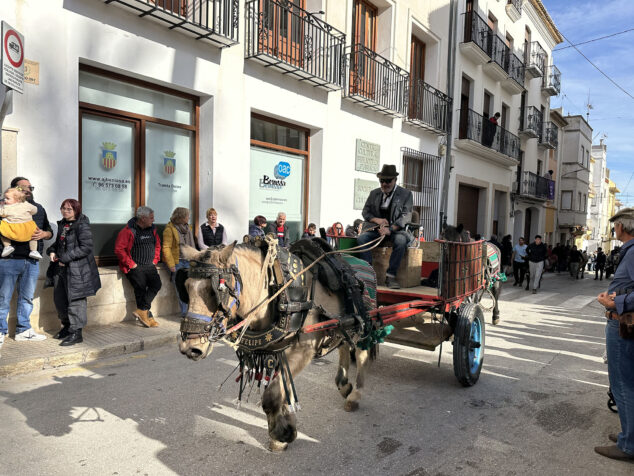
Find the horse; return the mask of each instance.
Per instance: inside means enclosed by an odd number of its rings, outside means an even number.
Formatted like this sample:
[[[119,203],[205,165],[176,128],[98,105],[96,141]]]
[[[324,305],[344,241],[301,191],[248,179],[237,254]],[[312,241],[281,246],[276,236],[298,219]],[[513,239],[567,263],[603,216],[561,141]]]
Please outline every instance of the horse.
[[[501,291],[501,283],[496,278],[500,271],[501,253],[499,248],[490,242],[485,242],[487,249],[487,286],[491,286],[490,290],[494,303],[492,317],[492,324],[497,325],[500,319],[498,302]],[[441,232],[440,239],[455,242],[467,242],[472,241],[462,224],[455,226],[444,224]],[[494,283],[490,284],[491,279],[495,279]]]
[[[207,324],[204,330],[181,326],[181,338],[179,342],[179,351],[193,361],[203,359],[211,353],[213,344],[209,328],[215,326],[227,326],[244,321],[245,316],[260,303],[269,299],[273,292],[269,282],[271,275],[267,268],[267,256],[258,248],[248,243],[238,244],[234,243],[228,246],[199,251],[189,247],[183,247],[182,254],[191,264],[208,270],[212,278],[202,277],[191,272],[183,285],[189,297],[189,310],[185,320]],[[332,331],[296,332],[287,342],[291,342],[282,352],[283,356],[278,355],[282,362],[279,371],[271,372],[269,383],[262,394],[261,405],[267,417],[270,451],[284,451],[297,435],[297,426],[295,410],[292,400],[295,388],[291,378],[303,370],[313,358],[335,349],[339,350],[339,360],[335,381],[338,391],[344,399],[344,410],[350,412],[358,409],[371,351],[361,349],[352,343],[359,336],[355,329],[342,333]],[[303,322],[303,328],[337,316],[344,316],[344,297],[342,292],[332,292],[311,272],[305,272],[305,285],[311,292],[309,298],[314,304],[308,311]],[[275,324],[279,307],[272,302],[255,309],[247,318],[249,331],[256,334],[260,332],[268,339],[268,330]],[[356,360],[356,378],[354,384],[349,381],[349,370],[352,351]],[[229,292],[225,293],[218,291],[223,284]],[[232,295],[235,299],[229,305]]]

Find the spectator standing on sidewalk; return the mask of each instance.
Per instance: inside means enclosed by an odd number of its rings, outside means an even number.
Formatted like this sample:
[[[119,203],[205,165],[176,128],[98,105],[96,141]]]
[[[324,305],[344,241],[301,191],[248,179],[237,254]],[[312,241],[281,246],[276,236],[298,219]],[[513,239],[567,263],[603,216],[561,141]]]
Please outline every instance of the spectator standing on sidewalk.
[[[30,251],[28,242],[11,242],[14,249],[11,255],[0,259],[0,348],[8,332],[7,318],[13,293],[17,285],[17,321],[15,335],[15,341],[37,341],[46,339],[45,335],[34,333],[30,323],[30,317],[33,307],[33,298],[39,274],[39,261],[29,257]],[[43,254],[43,241],[52,238],[53,234],[45,209],[39,204],[34,201],[33,192],[35,188],[26,177],[15,177],[11,182],[11,188],[20,187],[26,195],[26,201],[37,207],[37,212],[33,217],[37,227],[30,239],[38,241],[37,252]]]
[[[601,247],[597,248],[597,253],[594,265],[595,265],[595,280],[602,280],[607,258]]]
[[[180,257],[180,246],[185,245],[196,249],[196,245],[191,228],[189,224],[190,212],[187,208],[181,207],[176,207],[173,212],[170,219],[163,232],[163,240],[162,253],[163,261],[170,271],[170,281],[176,285],[176,272],[180,269],[189,269],[189,260]],[[182,318],[186,315],[189,305],[178,298]],[[177,287],[176,294],[179,296]]]
[[[77,200],[67,199],[62,202],[60,209],[63,220],[58,221],[58,226],[56,240],[47,250],[51,260],[47,277],[52,277],[54,286],[54,302],[63,328],[53,338],[61,339],[60,346],[68,346],[83,342],[82,331],[87,322],[87,297],[95,295],[101,287],[101,283],[97,266],[93,253],[93,240],[88,217],[82,214],[81,204]]]
[[[156,267],[161,255],[161,246],[159,237],[154,224],[154,212],[151,208],[144,206],[139,206],[136,212],[136,216],[129,220],[128,224],[119,232],[115,244],[115,253],[118,259],[120,268],[130,282],[134,290],[137,309],[132,313],[145,327],[155,327],[159,325],[149,313],[152,302],[161,288],[161,280]]]
[[[547,257],[547,246],[542,242],[542,238],[539,234],[535,236],[535,241],[526,247],[526,252],[529,262],[530,284],[532,288],[532,293],[535,294],[539,286],[544,266],[544,262]]]
[[[609,458],[634,463],[634,249],[634,208],[625,208],[609,219],[614,225],[614,229],[617,239],[624,243],[619,254],[620,264],[607,291],[600,294],[597,299],[606,309],[607,324],[606,329],[606,341],[610,387],[616,403],[622,431],[617,434],[610,434],[609,439],[617,445],[594,447],[597,453]]]
[[[526,252],[527,246],[524,242],[523,237],[520,237],[517,244],[513,247],[512,255],[513,269],[514,278],[515,278],[514,286],[522,286],[526,272]]]

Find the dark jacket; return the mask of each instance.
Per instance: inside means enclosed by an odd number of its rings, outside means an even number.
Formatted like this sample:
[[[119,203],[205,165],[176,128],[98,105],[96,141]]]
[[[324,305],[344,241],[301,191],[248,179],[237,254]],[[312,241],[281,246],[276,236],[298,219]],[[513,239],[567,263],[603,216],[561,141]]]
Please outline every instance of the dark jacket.
[[[254,224],[250,224],[249,227],[249,236],[253,236],[254,237],[259,236],[263,237],[265,236],[265,232],[264,231],[261,227]]]
[[[55,253],[60,262],[66,266],[62,267],[56,262],[51,262],[50,266],[58,267],[57,272],[66,272],[68,287],[66,291],[69,300],[75,300],[95,295],[101,287],[101,283],[98,270],[93,253],[93,242],[89,219],[83,213],[78,219],[71,222],[63,220],[58,221],[58,229],[55,241],[47,250],[47,254]],[[70,227],[64,238],[62,238],[63,227],[70,222]]]
[[[404,230],[406,224],[411,222],[413,206],[413,197],[412,192],[402,187],[397,186],[393,193],[390,205],[390,215],[388,219],[390,225],[395,225],[399,226],[401,230]],[[372,218],[381,218],[380,207],[383,195],[381,188],[378,188],[371,191],[366,201],[362,214],[365,221],[371,221]],[[408,232],[407,232],[410,240],[414,237]]]
[[[529,244],[526,250],[528,262],[529,261],[537,263],[544,261],[547,257],[547,246],[543,243],[538,245],[534,242]]]
[[[131,251],[134,243],[136,231],[136,217],[133,217],[123,229],[119,233],[116,239],[114,250],[118,260],[120,269],[126,274],[128,273],[131,268],[135,264],[131,256]],[[159,262],[161,255],[161,243],[158,234],[154,225],[151,226],[155,240],[155,254],[153,264],[155,265]]]
[[[281,238],[278,237],[279,245],[285,247],[289,246],[289,239],[288,230],[286,222],[283,227],[283,237]],[[277,237],[277,226],[278,228],[277,222],[271,222],[273,223],[268,223],[265,229],[265,234],[272,233]]]
[[[511,240],[503,240],[500,248],[502,257],[502,265],[508,266],[512,265],[511,259],[513,251],[513,246]]]
[[[606,257],[605,253],[603,251],[599,252],[598,252],[596,257],[595,266],[599,268],[604,268],[606,263]]]

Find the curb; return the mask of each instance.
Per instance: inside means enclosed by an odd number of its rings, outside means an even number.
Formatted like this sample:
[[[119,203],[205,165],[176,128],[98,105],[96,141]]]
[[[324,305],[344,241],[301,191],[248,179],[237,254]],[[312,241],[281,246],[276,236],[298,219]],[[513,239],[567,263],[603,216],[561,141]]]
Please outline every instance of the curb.
[[[142,338],[132,341],[113,344],[98,348],[87,348],[81,349],[61,355],[57,355],[49,357],[35,357],[31,359],[3,364],[0,360],[0,378],[20,375],[42,370],[54,369],[62,366],[71,365],[78,365],[106,358],[158,348],[168,344],[177,343],[178,333],[172,334],[165,334],[157,336]]]

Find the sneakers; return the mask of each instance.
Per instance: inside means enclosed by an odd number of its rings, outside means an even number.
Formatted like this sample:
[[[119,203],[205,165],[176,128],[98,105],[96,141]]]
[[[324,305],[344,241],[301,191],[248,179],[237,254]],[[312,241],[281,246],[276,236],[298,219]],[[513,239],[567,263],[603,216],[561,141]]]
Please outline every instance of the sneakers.
[[[29,253],[29,257],[33,259],[40,260],[42,259],[42,256],[38,251],[34,250],[36,251],[32,251]]]
[[[15,251],[15,248],[12,246],[5,246],[3,250],[1,256],[3,258],[10,255],[11,254]]]
[[[45,335],[35,333],[32,328],[27,329],[27,330],[15,335],[15,341],[41,341],[46,339]]]
[[[5,338],[5,334],[0,334],[0,348],[1,348],[4,342]]]

